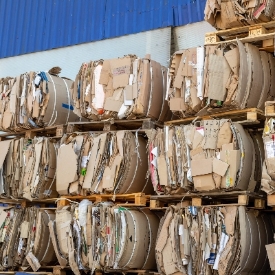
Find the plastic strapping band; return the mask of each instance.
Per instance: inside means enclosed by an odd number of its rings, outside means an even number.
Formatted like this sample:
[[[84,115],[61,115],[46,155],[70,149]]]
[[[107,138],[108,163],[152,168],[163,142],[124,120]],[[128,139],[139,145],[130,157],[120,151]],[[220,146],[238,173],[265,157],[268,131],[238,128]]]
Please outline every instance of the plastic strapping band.
[[[70,105],[71,107],[70,96],[69,91],[66,81],[62,78],[63,81],[66,87],[67,92],[68,104],[69,105],[67,117],[66,122],[66,126],[68,124],[70,113]]]
[[[133,215],[129,209],[129,214],[130,214],[133,220],[134,226],[135,237],[133,249],[130,257],[128,261],[122,268],[127,267],[127,266],[131,261],[134,255],[136,247],[137,240],[136,240],[137,224],[135,219]]]
[[[57,116],[56,105],[56,89],[55,84],[50,74],[48,74],[50,78],[52,83],[53,83],[54,91],[54,98],[55,96],[54,104],[54,108],[50,121],[49,120],[48,126],[52,126],[53,125],[55,121]],[[56,112],[54,121],[51,120],[53,120],[54,112],[55,114]]]

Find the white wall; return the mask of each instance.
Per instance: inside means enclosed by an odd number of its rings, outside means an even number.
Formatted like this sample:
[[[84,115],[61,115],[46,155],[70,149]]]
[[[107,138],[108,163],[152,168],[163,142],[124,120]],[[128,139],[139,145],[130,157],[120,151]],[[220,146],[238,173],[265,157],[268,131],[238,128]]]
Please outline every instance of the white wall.
[[[147,54],[151,54],[152,59],[159,62],[164,66],[168,66],[170,55],[171,28],[164,28],[161,29],[134,34],[111,39],[104,40],[67,47],[46,51],[34,53],[8,58],[0,59],[0,77],[4,77],[9,76],[13,77],[28,71],[47,71],[54,66],[58,66],[62,68],[61,76],[65,76],[74,80],[75,77],[82,63],[94,60],[120,57],[129,54],[135,54],[140,57],[144,57]]]
[[[204,41],[205,35],[208,32],[212,32],[216,31],[214,27],[213,27],[208,23],[204,21],[200,21],[202,22],[199,22],[183,26],[173,28],[174,43],[174,47],[175,51],[204,45]]]

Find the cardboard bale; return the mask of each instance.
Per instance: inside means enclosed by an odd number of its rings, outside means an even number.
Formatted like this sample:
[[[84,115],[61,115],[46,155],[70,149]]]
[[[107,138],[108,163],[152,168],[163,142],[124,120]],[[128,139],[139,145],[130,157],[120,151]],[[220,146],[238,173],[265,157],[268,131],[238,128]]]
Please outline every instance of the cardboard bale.
[[[166,98],[169,102],[170,109],[176,116],[181,117],[193,115],[197,112],[202,108],[203,92],[204,61],[204,47],[199,47],[197,48],[192,48],[175,52],[171,59],[170,68],[168,74],[168,83],[167,87]]]
[[[204,12],[205,16],[205,20],[213,26],[218,29],[229,29],[231,28],[255,24],[274,20],[275,8],[274,1],[270,0],[264,1],[243,1],[231,0],[229,1],[207,0]]]
[[[147,131],[149,150],[149,169],[154,190],[158,194],[175,194],[184,193],[191,190],[201,191],[222,190],[245,190],[258,192],[260,187],[261,175],[263,160],[263,142],[259,135],[244,129],[241,124],[233,123],[226,119],[216,120],[202,120],[198,125],[165,126],[163,130],[160,129]]]
[[[11,131],[29,128],[34,128],[64,124],[76,121],[77,117],[73,112],[72,100],[70,93],[70,88],[72,84],[72,81],[68,79],[59,77],[57,74],[53,75],[42,71],[37,73],[33,72],[26,73],[14,78],[4,78],[0,80],[0,112],[1,116],[0,123],[0,130]]]
[[[28,207],[24,209],[20,209],[12,206],[1,207],[0,212],[0,222],[1,226],[0,233],[0,249],[1,253],[0,258],[1,264],[1,268],[10,268],[15,269],[20,267],[24,269],[24,270],[30,267],[35,271],[42,266],[52,265],[56,262],[56,258],[50,238],[49,231],[48,222],[54,220],[55,216],[54,212],[50,210],[43,210],[36,207]]]
[[[57,151],[56,144],[50,138],[44,137],[36,137],[38,138],[30,139],[22,138],[9,140],[0,142],[0,146],[2,152],[0,166],[1,171],[0,176],[0,192],[2,196],[16,198],[24,198],[30,200],[48,198],[57,196],[55,180],[56,176],[56,157]]]
[[[274,57],[270,53],[264,52],[260,52],[258,48],[252,44],[246,43],[244,44],[237,39],[237,43],[228,44],[226,47],[216,46],[206,46],[205,66],[204,89],[205,101],[209,103],[201,110],[196,115],[204,115],[208,113],[208,111],[218,107],[231,108],[235,109],[256,108],[263,109],[265,101],[272,97],[273,91],[270,83],[273,69],[275,68],[273,62]]]
[[[74,274],[80,274],[78,270],[83,270],[87,272],[94,269],[101,270],[109,269],[114,272],[118,270],[143,269],[152,270],[156,270],[155,251],[155,245],[160,217],[148,209],[139,208],[127,209],[117,206],[112,202],[93,203],[87,200],[82,200],[78,205],[72,204],[57,211],[55,224],[51,224],[52,232],[51,236],[55,245],[55,251],[59,253],[62,257],[63,265],[66,259]],[[85,249],[80,249],[85,242]]]
[[[257,211],[247,209],[243,206],[232,206],[182,207],[179,205],[169,207],[160,222],[156,244],[156,257],[159,274],[234,274],[240,272],[243,274],[269,274],[270,270],[264,245],[271,244],[274,227],[270,222],[271,219],[274,223],[274,215],[262,213],[257,215]],[[222,216],[220,223],[216,223],[215,217]]]
[[[150,59],[150,57],[140,58],[134,55],[127,55],[123,57],[107,60],[92,61],[88,63],[83,63],[77,75],[71,91],[74,105],[74,111],[78,116],[92,120],[100,120],[112,117],[116,119],[128,119],[143,118],[147,117],[162,122],[170,118],[171,114],[164,99],[166,91],[166,76],[167,70],[158,63]]]
[[[271,194],[275,193],[275,146],[274,141],[275,137],[274,126],[274,118],[270,118],[266,120],[264,129],[263,133],[264,153],[265,160],[263,164],[263,167],[261,177],[261,189],[266,192],[266,193]]]
[[[146,151],[146,140],[140,135],[135,136],[131,131],[117,131],[100,134],[99,133],[81,134],[69,134],[64,136],[61,142],[60,148],[58,150],[57,163],[56,184],[57,192],[62,195],[69,194],[73,195],[93,193],[118,194],[126,194],[140,192],[151,194],[153,190],[150,179],[147,175],[148,167],[148,159]]]

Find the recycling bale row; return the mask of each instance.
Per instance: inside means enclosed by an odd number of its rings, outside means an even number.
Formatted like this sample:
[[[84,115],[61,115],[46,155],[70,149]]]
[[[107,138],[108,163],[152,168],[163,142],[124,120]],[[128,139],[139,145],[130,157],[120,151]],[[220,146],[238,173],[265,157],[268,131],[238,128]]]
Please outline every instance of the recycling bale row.
[[[0,222],[0,270],[16,270],[20,267],[25,269],[30,267],[36,272],[41,266],[54,265],[57,263],[57,259],[53,249],[53,245],[50,236],[49,227],[48,225],[50,221],[55,220],[55,214],[54,210],[44,210],[36,207],[20,208],[13,206],[8,206],[4,207],[1,207]]]
[[[55,125],[77,121],[78,117],[72,111],[70,89],[73,82],[67,78],[57,77],[61,70],[59,67],[55,67],[47,72],[42,71],[36,72],[31,72],[25,73],[13,78],[8,77],[0,79],[0,112],[1,116],[0,123],[0,130],[7,131],[16,131]]]
[[[123,57],[105,60],[91,61],[88,63],[83,63],[73,85],[72,92],[74,111],[79,117],[83,117],[92,120],[101,120],[109,118],[120,119],[131,119],[148,117],[160,122],[163,122],[171,118],[171,113],[165,99],[167,75],[167,68],[163,67],[157,62],[151,59],[149,55],[144,58],[140,58],[134,55],[127,55]]]
[[[262,165],[264,161],[264,151],[263,140],[260,132],[254,130],[250,131],[244,128],[241,124],[232,122],[229,119],[213,120],[203,120],[194,124],[174,126],[165,126],[164,129],[151,130],[151,135],[148,134],[149,140],[149,154],[150,164],[149,168],[152,182],[155,192],[160,195],[167,194],[176,194],[194,191],[202,192],[206,191],[245,190],[253,192],[257,192],[260,190]]]
[[[167,97],[171,111],[179,118],[198,115],[200,116],[205,115],[216,110],[220,112],[223,110],[234,109],[256,108],[264,110],[265,102],[269,100],[274,100],[275,75],[275,61],[274,56],[270,53],[263,51],[251,43],[244,43],[237,40],[234,42],[222,43],[215,45],[208,45],[204,47],[192,48],[179,51],[172,56],[170,68],[168,75],[168,82]]]

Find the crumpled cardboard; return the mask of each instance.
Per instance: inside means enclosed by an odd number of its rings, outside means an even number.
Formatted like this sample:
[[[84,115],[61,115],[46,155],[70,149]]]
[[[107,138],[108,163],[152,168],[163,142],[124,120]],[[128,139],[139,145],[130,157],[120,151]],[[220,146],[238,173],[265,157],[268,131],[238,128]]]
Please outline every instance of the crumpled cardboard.
[[[148,174],[147,176],[148,166],[148,156],[146,150],[146,139],[138,134],[134,134],[130,131],[114,131],[116,132],[100,133],[67,134],[63,137],[57,155],[56,186],[57,192],[62,195],[69,194],[73,195],[98,193],[113,194],[124,194],[140,192],[150,194],[154,191]]]
[[[275,6],[274,1],[270,0],[264,1],[253,1],[255,0],[247,1],[243,0],[239,1],[235,0],[229,0],[231,1],[224,0],[220,1],[216,0],[207,0],[204,12],[205,16],[205,20],[213,26],[218,29],[228,29],[242,26],[251,25],[263,22],[266,22],[274,20]]]
[[[259,134],[253,131],[248,131],[243,128],[241,124],[235,123],[225,119],[217,120],[203,120],[199,123],[179,126],[166,126],[162,129],[147,131],[149,150],[149,170],[154,189],[157,194],[175,194],[184,193],[191,190],[203,191],[218,190],[247,190],[253,192],[258,192],[260,187],[262,168],[264,157],[263,141]]]
[[[165,101],[167,69],[163,67],[157,62],[150,59],[150,55],[143,58],[139,58],[134,55],[127,55],[123,57],[107,60],[92,61],[88,63],[83,63],[71,88],[71,92],[73,100],[74,112],[80,117],[86,118],[90,120],[101,120],[109,118],[122,119],[131,119],[148,117],[160,122],[171,119],[171,113],[166,100]]]
[[[127,208],[116,206],[111,202],[93,203],[87,200],[82,200],[78,205],[74,204],[64,207],[56,211],[56,221],[50,224],[52,237],[55,249],[58,254],[58,259],[61,267],[67,262],[75,274],[79,274],[80,270],[86,271],[103,270],[120,270],[139,269],[156,270],[155,251],[155,245],[160,218],[153,212],[148,209],[140,208]]]
[[[9,131],[19,130],[64,124],[76,121],[77,117],[73,112],[72,101],[69,88],[72,84],[71,80],[64,78],[58,77],[59,71],[50,70],[50,73],[41,71],[42,72],[31,72],[23,74],[14,78],[2,78],[0,81],[0,130]]]
[[[164,274],[269,274],[270,270],[265,249],[265,245],[272,243],[273,227],[270,222],[270,218],[274,221],[273,215],[264,213],[257,214],[257,211],[247,209],[242,206],[232,206],[182,207],[178,206],[169,206],[160,222],[156,244],[156,259],[159,273]]]
[[[57,144],[49,138],[45,137],[36,137],[33,139],[19,138],[0,142],[0,148],[2,148],[2,152],[0,162],[0,168],[2,172],[0,175],[0,194],[5,197],[24,198],[29,200],[53,197],[57,196],[55,180],[56,176],[56,164]]]
[[[203,115],[207,113],[208,109],[212,109],[217,107],[241,109],[248,108],[256,108],[263,109],[265,101],[273,96],[273,91],[271,88],[271,82],[275,81],[271,77],[274,65],[273,62],[274,57],[270,54],[266,52],[260,52],[257,47],[249,43],[244,44],[237,39],[237,43],[228,44],[225,46],[206,46],[205,68],[204,94],[207,98],[208,105],[198,112],[198,115]]]
[[[203,92],[204,61],[204,47],[200,47],[196,48],[192,48],[175,52],[171,59],[170,68],[168,74],[168,83],[167,88],[166,97],[169,101],[169,105],[171,110],[176,116],[181,117],[193,115],[197,112],[202,108]]]
[[[51,265],[56,263],[56,258],[50,238],[48,222],[55,220],[55,213],[51,210],[43,210],[36,207],[28,207],[24,209],[19,209],[15,207],[7,207],[5,208],[1,207],[0,216],[1,225],[0,234],[0,248],[1,254],[0,261],[1,259],[0,267],[1,269],[8,268],[16,268],[20,267],[24,270],[30,267],[36,272],[41,266]]]
[[[275,119],[271,118],[267,119],[265,123],[265,127],[263,132],[264,154],[265,162],[264,160],[261,176],[261,189],[266,192],[266,193],[271,194],[275,193],[275,149],[274,142],[275,138],[274,125],[274,120]]]

